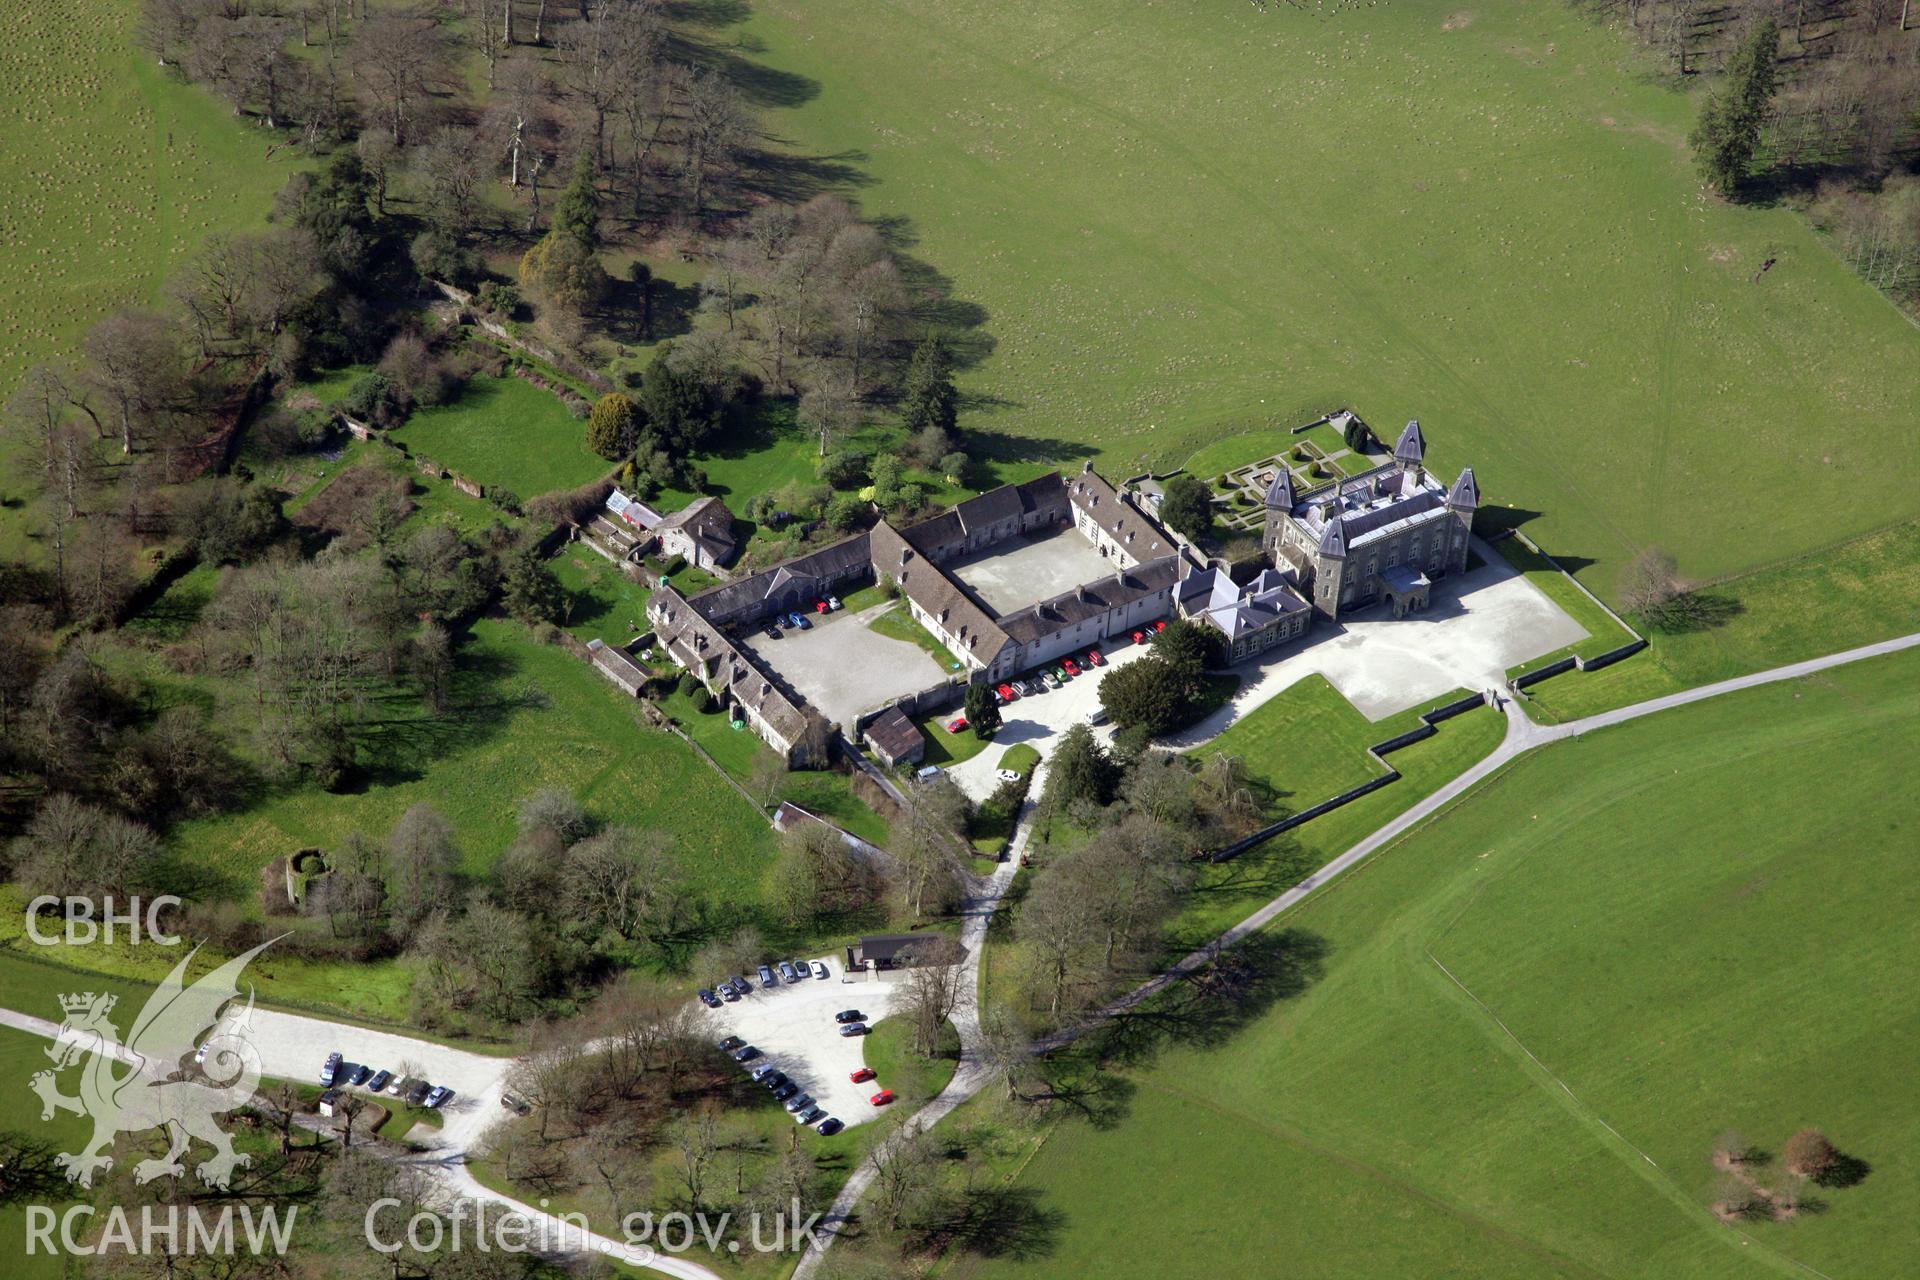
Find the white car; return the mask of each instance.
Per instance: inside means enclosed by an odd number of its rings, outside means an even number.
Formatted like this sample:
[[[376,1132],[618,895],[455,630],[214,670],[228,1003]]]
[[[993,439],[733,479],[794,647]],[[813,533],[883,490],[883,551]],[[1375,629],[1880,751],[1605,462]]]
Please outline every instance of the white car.
[[[824,980],[831,976],[826,960],[815,960],[811,965],[815,979]]]
[[[1022,775],[1013,769],[1001,768],[996,771],[996,775],[999,780],[1007,782],[1011,782],[1018,781]]]

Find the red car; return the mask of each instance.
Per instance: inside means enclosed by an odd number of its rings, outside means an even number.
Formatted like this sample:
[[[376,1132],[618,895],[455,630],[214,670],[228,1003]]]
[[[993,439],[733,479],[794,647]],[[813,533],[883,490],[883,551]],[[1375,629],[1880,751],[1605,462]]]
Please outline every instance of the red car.
[[[891,1090],[883,1089],[871,1096],[870,1101],[875,1107],[888,1105],[893,1101],[895,1096]]]
[[[1146,639],[1146,634],[1144,630],[1140,629],[1136,629],[1130,632],[1130,639],[1137,644],[1144,643]]]
[[[1150,624],[1153,632],[1157,634],[1164,631],[1167,623],[1163,620],[1157,620]]]
[[[1085,655],[1087,663],[1091,667],[1095,667],[1105,665],[1105,661],[1104,657],[1098,649],[1089,649]]]
[[[872,1068],[863,1066],[851,1073],[850,1080],[855,1083],[859,1083],[874,1080],[876,1073]]]
[[[1076,676],[1081,673],[1081,669],[1072,657],[1063,659],[1062,666],[1069,676]]]
[[[1002,702],[1009,703],[1015,700],[1018,695],[1010,683],[1001,683],[996,690]]]
[[[830,610],[827,601],[822,600],[816,602],[815,608],[816,614],[824,614]]]
[[[946,722],[945,729],[949,734],[957,734],[965,730],[969,723],[965,715],[959,715]]]

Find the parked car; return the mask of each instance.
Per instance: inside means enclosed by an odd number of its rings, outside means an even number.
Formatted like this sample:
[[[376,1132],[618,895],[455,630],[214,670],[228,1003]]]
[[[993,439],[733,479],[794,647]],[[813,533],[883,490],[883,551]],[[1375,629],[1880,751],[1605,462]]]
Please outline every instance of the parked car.
[[[341,1053],[335,1052],[328,1055],[319,1075],[319,1082],[324,1086],[330,1086],[334,1083],[342,1061]]]
[[[389,1096],[400,1097],[413,1087],[416,1082],[413,1077],[401,1076],[396,1076],[388,1086],[385,1091]]]
[[[809,980],[814,976],[810,964],[804,960],[797,959],[792,962],[798,978],[802,980]]]
[[[828,603],[824,600],[816,600],[814,608],[816,614],[826,614],[829,610]]]
[[[393,1079],[393,1072],[383,1069],[374,1074],[369,1080],[366,1087],[372,1092],[383,1092]]]
[[[772,1095],[776,1101],[784,1102],[799,1092],[799,1086],[789,1080],[773,1090]]]
[[[827,601],[830,611],[838,611],[842,609],[842,603],[837,596],[830,596]]]
[[[1064,685],[1070,678],[1069,674],[1064,666],[1057,666],[1051,670],[1050,674]]]
[[[752,991],[752,987],[744,977],[736,975],[729,980],[729,984],[738,996],[743,997],[750,995]]]
[[[819,1120],[826,1114],[818,1105],[810,1105],[794,1115],[796,1122],[805,1125],[810,1125]]]
[[[760,1051],[753,1045],[743,1045],[731,1051],[730,1055],[735,1062],[744,1063],[760,1056]]]
[[[757,1082],[764,1081],[767,1076],[779,1074],[777,1069],[771,1062],[766,1062],[750,1069],[749,1074],[752,1079]]]
[[[1062,661],[1062,668],[1070,677],[1080,675],[1081,669],[1073,658],[1069,657]]]
[[[1011,683],[1004,682],[995,689],[1003,703],[1010,703],[1018,697],[1018,693]]]
[[[842,1025],[839,1032],[842,1037],[850,1037],[867,1035],[870,1029],[861,1021]]]
[[[1058,689],[1062,687],[1063,681],[1051,672],[1046,672],[1042,674],[1042,679],[1048,689]]]
[[[996,769],[996,776],[999,780],[1007,782],[1015,782],[1019,781],[1022,775],[1015,770],[1004,768]]]
[[[719,994],[726,1003],[736,1002],[741,998],[739,991],[735,989],[731,983],[723,983],[718,989]]]
[[[1154,621],[1148,625],[1152,632],[1157,635],[1165,630],[1167,625],[1164,619]]]
[[[800,627],[802,623],[802,617],[796,612],[788,612],[785,616],[785,621],[788,626],[796,628]]]
[[[881,1089],[870,1097],[870,1103],[877,1107],[887,1105],[894,1101],[895,1095],[890,1089]]]
[[[817,1127],[820,1134],[830,1136],[837,1133],[844,1128],[843,1122],[836,1118],[829,1116],[819,1121]]]
[[[361,1064],[353,1063],[342,1064],[340,1075],[340,1081],[348,1085],[357,1086],[365,1083],[372,1074],[372,1069]]]
[[[761,987],[764,989],[771,988],[778,983],[772,970],[768,965],[761,964],[757,971]]]
[[[842,1024],[864,1021],[864,1013],[854,1009],[847,1009],[835,1014],[835,1021]]]
[[[1147,636],[1146,630],[1137,628],[1129,632],[1129,637],[1135,645],[1145,643]]]
[[[803,631],[811,629],[811,624],[805,615],[797,613],[793,615],[793,625],[798,629]]]
[[[777,640],[782,638],[782,633],[776,626],[769,624],[763,628],[763,633],[769,640]]]
[[[417,1080],[406,1093],[406,1101],[413,1106],[419,1106],[424,1105],[427,1098],[434,1090],[434,1086],[423,1080]]]
[[[796,1113],[814,1105],[815,1101],[811,1095],[802,1092],[789,1099],[783,1104],[785,1109],[790,1112]]]
[[[698,997],[703,1004],[710,1008],[719,1008],[722,1002],[713,989],[704,987],[697,990]]]
[[[785,982],[791,984],[797,981],[797,976],[791,962],[783,961],[778,963],[778,972],[781,979]]]
[[[1097,667],[1107,664],[1104,655],[1096,648],[1091,648],[1084,654],[1089,667]]]
[[[944,728],[950,734],[957,734],[967,729],[969,722],[963,713],[954,717],[945,722]]]
[[[502,1107],[522,1116],[530,1114],[532,1107],[526,1100],[511,1092],[503,1092],[501,1100]]]
[[[1104,706],[1097,706],[1088,713],[1087,719],[1089,724],[1096,726],[1103,725],[1108,722],[1109,716]]]
[[[454,1096],[454,1092],[451,1088],[444,1086],[434,1086],[427,1093],[424,1100],[424,1105],[430,1109],[439,1109]]]
[[[746,1043],[742,1036],[731,1034],[717,1042],[717,1047],[724,1052],[730,1052]]]
[[[850,1081],[854,1083],[862,1083],[876,1078],[876,1072],[870,1067],[864,1066],[857,1069],[850,1074]]]
[[[832,975],[826,960],[815,960],[811,965],[814,977],[818,980],[826,980]]]
[[[758,1082],[764,1087],[770,1091],[774,1090],[789,1082],[789,1077],[782,1071],[776,1069],[769,1071],[758,1077]]]

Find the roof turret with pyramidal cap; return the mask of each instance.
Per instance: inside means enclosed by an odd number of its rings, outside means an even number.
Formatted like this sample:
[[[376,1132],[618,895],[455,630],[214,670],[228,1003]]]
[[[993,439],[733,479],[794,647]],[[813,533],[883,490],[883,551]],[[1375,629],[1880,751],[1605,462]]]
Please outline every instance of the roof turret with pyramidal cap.
[[[1290,472],[1282,465],[1266,490],[1264,501],[1265,507],[1290,511],[1295,501]]]
[[[1480,497],[1473,471],[1469,468],[1464,468],[1450,489],[1447,498],[1447,505],[1451,508],[1461,508],[1474,509],[1479,505]]]
[[[1343,521],[1336,509],[1329,508],[1326,523],[1319,540],[1317,550],[1319,555],[1326,557],[1343,558],[1348,553]]]
[[[1394,453],[1395,461],[1405,466],[1419,466],[1423,462],[1426,445],[1417,419],[1408,421],[1395,446]]]

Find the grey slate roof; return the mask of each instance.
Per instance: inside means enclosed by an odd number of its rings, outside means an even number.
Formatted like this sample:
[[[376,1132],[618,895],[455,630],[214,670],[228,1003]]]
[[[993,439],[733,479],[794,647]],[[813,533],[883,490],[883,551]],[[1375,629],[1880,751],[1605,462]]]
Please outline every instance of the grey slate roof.
[[[1394,457],[1396,461],[1418,466],[1423,460],[1426,446],[1417,418],[1408,422],[1397,442],[1394,451]]]
[[[1171,553],[1091,582],[1001,618],[1000,626],[1014,641],[1027,645],[1084,621],[1103,616],[1111,610],[1172,587],[1180,578],[1180,556]]]
[[[1176,545],[1170,535],[1151,517],[1121,494],[1106,480],[1090,469],[1085,469],[1068,484],[1068,495],[1073,505],[1085,511],[1112,542],[1143,563],[1172,552]]]
[[[904,593],[954,641],[958,657],[989,666],[1007,642],[1007,635],[988,613],[966,595],[959,585],[888,522],[882,519],[869,533],[874,570],[894,577]]]
[[[1332,557],[1345,557],[1347,549],[1343,518],[1335,517],[1327,522],[1321,534],[1317,550],[1321,556]]]

